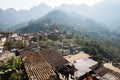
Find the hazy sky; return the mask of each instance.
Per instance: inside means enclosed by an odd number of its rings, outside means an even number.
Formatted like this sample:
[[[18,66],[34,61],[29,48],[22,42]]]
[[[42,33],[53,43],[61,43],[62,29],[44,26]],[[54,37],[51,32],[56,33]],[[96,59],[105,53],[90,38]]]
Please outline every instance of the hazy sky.
[[[94,4],[99,2],[103,0],[0,0],[0,8],[5,9],[10,8],[14,8],[18,10],[21,9],[29,9],[34,6],[37,5],[42,4],[40,3],[44,3],[52,7],[57,7],[61,5],[62,4],[74,4],[79,5],[80,4],[84,4],[84,3],[90,6],[94,5]]]

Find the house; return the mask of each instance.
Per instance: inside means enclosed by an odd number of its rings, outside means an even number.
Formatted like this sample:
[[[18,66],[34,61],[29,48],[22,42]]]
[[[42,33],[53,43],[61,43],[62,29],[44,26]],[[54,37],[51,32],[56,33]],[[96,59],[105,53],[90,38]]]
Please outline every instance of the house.
[[[59,39],[60,39],[60,34],[54,31],[55,32],[52,32],[48,33],[48,38],[52,40],[56,40],[55,41]]]
[[[0,47],[0,53],[3,53],[3,48],[5,47],[1,46]]]
[[[10,36],[13,38],[19,37],[18,36],[18,34],[16,33],[14,33]]]
[[[113,63],[113,67],[114,66],[120,69],[120,63]]]
[[[58,79],[56,74],[55,71],[54,67],[51,66],[42,55],[42,54],[36,52],[26,51],[24,52],[22,52],[20,56],[21,56],[24,66],[25,70],[27,74],[28,79],[26,80],[57,80]]]
[[[74,76],[79,79],[82,80],[86,78],[88,73],[90,73],[91,75],[91,73],[94,69],[98,67],[98,62],[89,58],[90,56],[82,51],[78,53],[79,54],[65,56],[63,57],[71,63],[68,64],[73,65],[74,65],[74,67],[78,70],[76,71]]]
[[[78,54],[65,56],[63,57],[70,62],[71,63],[72,63],[76,60],[82,59],[85,58],[89,58],[91,56],[87,54],[83,51],[80,51]]]
[[[62,58],[64,57],[57,52],[58,51],[50,50],[44,50],[39,53],[43,55],[43,56],[48,62],[49,63],[56,68],[57,67],[59,67],[69,63],[65,58]]]
[[[77,69],[79,70],[75,73],[77,77],[80,77],[86,74],[87,73],[91,72],[93,69],[91,69],[91,67],[97,65],[99,63],[91,59],[87,58],[82,58],[84,59],[75,60],[75,63],[74,64],[76,69]]]
[[[0,46],[4,45],[4,44],[7,39],[6,37],[0,37]]]
[[[70,54],[70,50],[60,49],[58,49],[58,52],[63,56],[65,56]]]
[[[96,70],[95,71],[94,77],[96,77],[96,80],[120,80],[120,73],[114,71],[106,68],[102,66],[100,67]]]
[[[1,40],[1,42],[5,42],[6,41],[6,37],[2,37]]]
[[[59,77],[60,77],[60,73],[58,72],[58,68],[59,69],[63,68],[64,65],[69,63],[66,59],[61,56],[60,54],[53,50],[43,50],[39,52],[27,51],[22,51],[20,54],[21,57],[24,65],[25,70],[27,74],[29,80],[60,80]]]
[[[6,37],[7,38],[12,35],[12,32],[2,31],[0,31],[0,37]]]
[[[113,66],[112,63],[106,63],[105,62],[104,67],[112,70],[116,72],[120,73],[120,68]]]

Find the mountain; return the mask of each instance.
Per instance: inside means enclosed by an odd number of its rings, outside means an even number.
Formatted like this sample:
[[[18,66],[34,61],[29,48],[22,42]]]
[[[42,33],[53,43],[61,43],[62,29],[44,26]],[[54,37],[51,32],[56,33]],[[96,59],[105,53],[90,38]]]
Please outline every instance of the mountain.
[[[41,19],[50,19],[54,22],[56,23],[65,25],[70,26],[77,31],[78,30],[85,31],[89,32],[87,31],[93,31],[97,32],[97,30],[104,30],[103,25],[102,25],[97,22],[93,20],[78,14],[74,12],[65,12],[57,10],[53,10],[55,11],[50,12]]]
[[[75,12],[79,14],[90,18],[96,21],[101,23],[102,24],[106,25],[106,27],[112,30],[116,30],[119,31],[120,27],[120,22],[119,24],[120,19],[120,15],[119,17],[120,11],[119,12],[120,5],[120,1],[118,0],[102,0],[102,1],[98,3],[91,7],[88,6],[84,4],[76,6],[77,5],[66,5],[66,4],[59,6],[61,7],[56,8],[56,9],[68,12]]]
[[[5,27],[0,26],[2,28],[8,28],[15,25],[28,21],[32,20],[30,19],[35,19],[39,18],[43,16],[52,10],[52,8],[51,7],[46,5],[46,4],[43,3],[38,6],[35,6],[33,7],[29,10],[24,10],[16,11],[15,9],[11,8],[10,8],[6,10],[4,10],[0,9],[0,23],[2,23]]]
[[[91,18],[92,18],[100,22],[107,24],[108,26],[112,26],[109,28],[113,29],[117,29],[120,28],[120,23],[119,22],[120,18],[119,14],[120,16],[120,10],[119,12],[120,5],[120,1],[118,0],[103,0],[103,1],[97,4],[92,7],[93,9]]]
[[[90,14],[87,14],[91,11],[89,6],[85,4],[81,4],[77,6],[77,5],[70,4],[72,5],[70,5],[64,4],[60,6],[54,9],[56,10],[60,10],[66,12],[72,12],[79,13],[79,14],[87,17],[89,16],[85,16]]]
[[[29,21],[21,23],[20,23],[8,28],[5,28],[5,30],[9,31],[13,31],[13,32],[18,29],[21,28],[26,27],[28,25]]]
[[[15,9],[9,8],[11,9],[4,10],[0,9],[0,27],[3,28],[7,29],[8,27],[8,29],[13,27],[19,24],[30,21],[32,19],[37,19],[42,17],[51,11],[55,10],[59,10],[67,13],[76,13],[83,16],[88,17],[88,18],[100,23],[103,25],[105,25],[104,27],[111,29],[109,30],[119,31],[120,29],[120,25],[119,20],[120,22],[120,15],[119,17],[120,12],[119,9],[120,5],[120,1],[118,0],[102,0],[102,1],[98,3],[91,7],[87,5],[83,4],[79,5],[70,5],[64,4],[56,8],[52,8],[49,6],[43,3],[38,6],[35,6],[29,10],[24,10],[16,11]],[[75,24],[79,22],[75,21],[74,23],[74,20],[70,19],[72,23],[71,24],[77,25],[79,24]],[[66,17],[65,19],[67,19]],[[64,22],[63,20],[62,22]]]
[[[0,28],[5,26],[0,22]]]
[[[17,22],[16,15],[16,10],[11,8],[9,9],[8,9],[4,11],[0,9],[0,24],[1,22],[4,26],[13,25],[14,22],[14,25],[16,20]],[[1,28],[2,28],[2,27],[1,26]]]
[[[78,43],[82,48],[82,50],[87,51],[85,52],[93,55],[97,55],[99,57],[101,56],[103,58],[118,61],[119,63],[120,53],[119,55],[120,51],[119,49],[120,45],[120,41],[119,34],[115,33],[112,33],[101,25],[97,22],[86,17],[80,15],[74,12],[65,12],[57,10],[50,12],[41,18],[37,20],[31,20],[25,27],[17,29],[16,32],[19,33],[27,33],[43,31],[50,32],[48,31],[53,31],[57,29],[58,31],[74,32],[75,36],[81,36],[81,38],[76,38]],[[73,39],[75,38],[73,37],[72,37]],[[84,41],[84,46],[83,44]]]
[[[57,24],[57,26],[59,25],[60,27],[65,29],[67,30],[74,31],[87,32],[89,35],[89,32],[94,32],[98,34],[101,33],[106,33],[108,32],[107,29],[103,28],[102,25],[101,25],[93,20],[89,19],[90,18],[85,17],[73,12],[69,13],[66,13],[62,11],[57,10],[53,10],[55,11],[50,12],[46,15],[38,20],[33,21],[28,23],[30,24],[24,28],[21,28],[17,30],[17,32],[24,33],[34,32],[42,30],[45,28],[45,29],[49,29],[51,25],[56,24]]]

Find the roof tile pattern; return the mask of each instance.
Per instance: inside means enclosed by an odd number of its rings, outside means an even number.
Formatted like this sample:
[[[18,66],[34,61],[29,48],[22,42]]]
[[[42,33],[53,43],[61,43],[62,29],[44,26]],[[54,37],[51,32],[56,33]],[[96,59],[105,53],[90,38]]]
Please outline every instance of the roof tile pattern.
[[[21,56],[22,60],[24,64],[27,75],[29,79],[30,80],[49,80],[53,79],[54,76],[55,78],[55,74],[54,69],[44,58],[40,53],[33,52],[27,51],[23,52],[22,51]]]
[[[62,58],[64,57],[57,52],[53,50],[44,50],[40,52],[47,61],[48,63],[54,67],[60,67],[60,66],[70,63],[64,58]]]

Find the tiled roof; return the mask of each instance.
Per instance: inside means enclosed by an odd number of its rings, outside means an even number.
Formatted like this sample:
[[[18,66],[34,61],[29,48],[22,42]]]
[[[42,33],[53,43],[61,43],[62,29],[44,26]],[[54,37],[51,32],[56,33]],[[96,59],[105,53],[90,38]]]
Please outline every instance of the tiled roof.
[[[33,52],[27,51],[23,52],[22,51],[21,56],[22,60],[25,67],[26,72],[29,79],[30,80],[50,80],[52,79],[50,78],[54,78],[54,79],[51,80],[53,80],[55,79],[55,77],[56,75],[54,71],[54,69],[46,60],[40,53]]]
[[[96,75],[97,76],[101,76],[99,77],[100,79],[101,80],[120,80],[120,74],[111,70],[104,67],[101,67],[95,71]]]
[[[60,66],[70,63],[64,58],[62,58],[64,57],[57,52],[52,50],[44,50],[40,52],[47,61],[48,63],[54,67],[60,67]]]
[[[102,67],[101,67],[95,71],[96,74],[100,76],[102,76],[109,72],[109,69]]]

